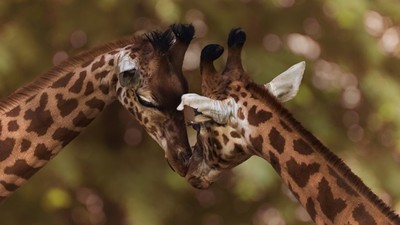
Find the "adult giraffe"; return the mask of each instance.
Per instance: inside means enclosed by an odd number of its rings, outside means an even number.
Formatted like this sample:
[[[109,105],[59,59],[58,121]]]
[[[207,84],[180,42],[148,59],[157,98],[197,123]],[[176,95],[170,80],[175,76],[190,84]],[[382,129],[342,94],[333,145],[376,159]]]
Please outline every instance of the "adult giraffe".
[[[221,171],[232,168],[254,155],[261,157],[269,162],[295,196],[307,211],[315,223],[321,225],[331,224],[350,225],[400,225],[400,218],[361,181],[342,160],[329,150],[316,138],[309,132],[302,127],[280,103],[288,100],[296,95],[304,69],[305,63],[299,63],[282,74],[265,86],[252,82],[248,74],[243,70],[241,62],[241,51],[246,39],[244,31],[240,29],[233,29],[230,34],[228,40],[228,58],[225,68],[222,73],[217,73],[212,62],[222,54],[223,48],[218,45],[209,45],[204,48],[201,55],[202,92],[206,97],[195,94],[187,94],[182,97],[182,102],[178,109],[183,109],[183,105],[187,105],[202,113],[194,118],[194,126],[198,131],[197,141],[186,178],[194,186],[200,188],[206,188],[217,178]]]
[[[188,91],[188,86],[182,72],[183,57],[194,34],[194,27],[190,25],[173,25],[164,32],[152,32],[144,36],[134,36],[107,44],[84,53],[65,61],[31,83],[19,89],[0,102],[0,201],[2,201],[24,183],[82,131],[107,105],[116,100],[129,110],[150,135],[161,145],[165,152],[166,159],[173,169],[182,176],[186,175],[188,161],[191,155],[191,151],[187,138],[183,114],[175,109],[180,101],[181,95]]]

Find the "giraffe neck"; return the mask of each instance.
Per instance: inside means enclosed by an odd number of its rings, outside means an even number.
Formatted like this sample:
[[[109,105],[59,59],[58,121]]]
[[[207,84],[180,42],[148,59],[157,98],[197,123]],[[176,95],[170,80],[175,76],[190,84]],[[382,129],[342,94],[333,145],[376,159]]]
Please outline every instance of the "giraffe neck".
[[[316,139],[312,134],[307,131],[263,88],[251,83],[246,85],[240,82],[233,82],[228,89],[228,95],[234,98],[238,105],[238,128],[249,144],[251,153],[266,159],[281,177],[283,181],[317,224],[367,224],[371,225],[390,224],[400,224],[400,218],[394,213],[355,175],[351,171],[343,162]]]
[[[118,57],[118,51],[113,51],[112,45],[99,50],[95,50],[69,60],[56,67],[30,84],[18,90],[0,103],[0,112],[1,116],[0,127],[0,201],[8,196],[24,183],[51,159],[66,145],[80,133],[96,116],[107,105],[115,99],[116,73],[114,65]]]

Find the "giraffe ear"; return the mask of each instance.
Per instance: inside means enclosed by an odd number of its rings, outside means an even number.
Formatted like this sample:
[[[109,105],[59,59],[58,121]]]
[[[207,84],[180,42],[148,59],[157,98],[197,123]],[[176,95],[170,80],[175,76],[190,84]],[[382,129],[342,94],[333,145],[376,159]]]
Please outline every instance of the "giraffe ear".
[[[138,84],[139,82],[139,71],[135,69],[131,69],[123,72],[119,74],[119,81],[121,86],[124,87],[128,88],[132,88]]]
[[[305,68],[305,62],[303,61],[296,64],[291,67],[276,77],[270,82],[264,85],[267,90],[273,95],[281,102],[285,102],[290,100],[295,97],[299,89],[300,84],[302,79]]]

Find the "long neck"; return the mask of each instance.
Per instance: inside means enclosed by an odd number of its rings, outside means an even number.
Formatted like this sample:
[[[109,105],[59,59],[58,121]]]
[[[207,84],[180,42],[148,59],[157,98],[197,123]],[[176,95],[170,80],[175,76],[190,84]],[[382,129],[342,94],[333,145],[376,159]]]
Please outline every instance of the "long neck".
[[[311,134],[307,131],[284,109],[276,101],[270,94],[257,85],[251,84],[245,87],[239,83],[233,83],[230,89],[239,106],[238,112],[239,122],[239,127],[250,145],[253,153],[263,158],[269,162],[281,177],[284,182],[308,212],[312,219],[318,224],[366,224],[370,225],[391,224],[400,224],[400,219],[374,194],[360,180],[340,159],[325,147]]]
[[[80,133],[96,116],[107,105],[114,100],[115,92],[115,71],[116,55],[111,52],[92,56],[79,60],[73,59],[52,70],[32,83],[22,88],[0,103],[0,112],[1,116],[0,127],[0,201],[12,193],[50,160],[66,145]]]

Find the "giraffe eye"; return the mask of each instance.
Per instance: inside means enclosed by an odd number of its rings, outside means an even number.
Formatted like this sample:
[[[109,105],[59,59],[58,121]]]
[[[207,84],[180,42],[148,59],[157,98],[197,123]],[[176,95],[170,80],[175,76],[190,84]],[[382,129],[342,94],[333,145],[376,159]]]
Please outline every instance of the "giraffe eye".
[[[150,99],[138,94],[139,93],[136,93],[138,100],[140,104],[146,107],[152,108],[156,108],[159,109],[159,105],[155,103]]]

